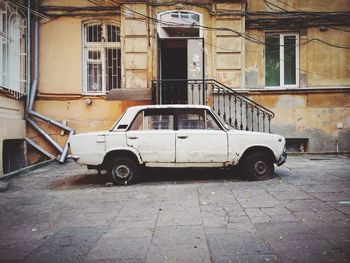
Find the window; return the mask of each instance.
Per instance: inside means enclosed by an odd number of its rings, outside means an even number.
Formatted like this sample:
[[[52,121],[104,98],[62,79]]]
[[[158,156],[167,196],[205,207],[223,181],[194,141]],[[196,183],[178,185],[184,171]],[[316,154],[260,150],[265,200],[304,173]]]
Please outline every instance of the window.
[[[282,34],[274,33],[268,33],[265,37],[265,86],[268,87],[297,87],[299,82],[298,67],[299,69],[299,38],[298,34],[294,34],[286,33]]]
[[[195,38],[204,36],[202,30],[200,26],[202,23],[202,16],[198,13],[183,11],[168,11],[158,14],[158,19],[164,23],[158,23],[158,33],[160,38]]]
[[[26,28],[25,24],[25,20],[16,6],[12,6],[10,2],[0,3],[0,86],[1,86],[16,92],[24,92],[25,82],[26,84],[25,73],[25,32]]]
[[[89,23],[84,25],[83,57],[84,81],[84,93],[93,95],[94,94],[99,95],[107,93],[110,90],[120,88],[121,78],[121,69],[120,58],[121,54],[120,49],[120,30],[118,26],[110,22],[101,22],[97,23]]]
[[[212,115],[207,111],[206,112],[206,126],[208,130],[221,130],[216,121],[214,120]]]
[[[146,111],[141,111],[136,117],[133,122],[130,128],[130,130],[173,130],[174,117],[171,111],[165,110],[144,110]]]
[[[205,129],[205,117],[204,110],[188,109],[183,109],[185,110],[181,110],[177,116],[177,126],[179,130],[182,129]]]

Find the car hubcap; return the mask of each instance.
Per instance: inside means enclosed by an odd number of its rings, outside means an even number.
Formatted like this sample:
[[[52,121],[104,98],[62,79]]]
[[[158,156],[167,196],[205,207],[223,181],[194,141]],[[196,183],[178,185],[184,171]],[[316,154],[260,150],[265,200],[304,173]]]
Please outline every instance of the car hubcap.
[[[256,162],[255,167],[254,167],[257,174],[258,175],[260,176],[265,174],[267,169],[267,167],[265,163],[266,162],[261,161],[257,161],[259,162]]]
[[[124,165],[120,165],[116,167],[113,170],[113,177],[116,179],[125,179],[131,176],[131,171],[128,166]]]

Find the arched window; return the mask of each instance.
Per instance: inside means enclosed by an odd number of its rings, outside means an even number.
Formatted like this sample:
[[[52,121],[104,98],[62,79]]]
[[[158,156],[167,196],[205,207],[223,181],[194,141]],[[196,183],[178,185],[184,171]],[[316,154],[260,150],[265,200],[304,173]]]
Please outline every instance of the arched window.
[[[83,27],[83,65],[84,93],[93,95],[94,94],[100,95],[105,93],[112,89],[120,88],[121,76],[121,69],[120,58],[121,54],[120,49],[120,29],[115,23],[107,21],[108,22],[102,22],[85,23]]]
[[[158,33],[160,38],[198,38],[202,37],[202,15],[198,13],[187,11],[168,11],[158,14],[158,18],[161,22],[158,25]]]

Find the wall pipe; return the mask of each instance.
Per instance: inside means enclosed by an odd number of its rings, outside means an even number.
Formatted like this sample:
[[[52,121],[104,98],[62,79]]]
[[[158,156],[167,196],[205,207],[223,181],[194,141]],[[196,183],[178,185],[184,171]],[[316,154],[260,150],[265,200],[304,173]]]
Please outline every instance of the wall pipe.
[[[26,118],[27,122],[41,134],[43,135],[45,139],[49,141],[60,153],[59,162],[64,163],[67,157],[69,148],[69,141],[70,137],[74,134],[74,129],[71,128],[57,121],[51,119],[33,110],[34,103],[37,91],[39,70],[39,63],[38,59],[39,55],[39,19],[36,15],[34,25],[34,61],[34,68],[32,84],[29,91],[27,98],[30,102],[27,102],[27,111]],[[30,116],[33,116],[56,126],[70,133],[69,134],[67,141],[63,149],[61,147],[54,139],[31,119]],[[46,151],[42,149],[39,145],[34,146],[43,153],[48,156]],[[35,10],[38,11],[39,9],[39,0],[35,0]],[[36,143],[32,141],[29,143],[32,144],[31,142]]]
[[[35,123],[32,119],[28,118],[27,120],[32,127],[34,128],[43,136],[49,141],[50,141],[53,146],[61,153],[63,152],[63,150],[61,146],[54,140],[53,141],[52,137],[47,134],[39,125]]]
[[[51,159],[55,159],[55,156],[48,152],[37,144],[32,140],[29,138],[24,139],[28,142],[26,143],[28,143],[41,152],[49,158]]]
[[[27,78],[26,85],[26,90],[27,98],[28,98],[30,93],[31,73],[31,12],[30,14],[31,6],[31,0],[28,0],[27,5],[27,31],[26,46],[27,52],[26,63],[26,67],[27,75],[26,73]],[[28,110],[29,100],[29,99],[27,99],[27,108]]]

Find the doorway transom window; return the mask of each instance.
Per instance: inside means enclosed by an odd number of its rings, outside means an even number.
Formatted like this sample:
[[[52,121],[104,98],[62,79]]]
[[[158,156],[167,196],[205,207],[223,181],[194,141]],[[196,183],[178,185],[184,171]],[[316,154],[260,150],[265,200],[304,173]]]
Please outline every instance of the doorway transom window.
[[[158,14],[158,20],[160,20],[160,23],[158,23],[158,33],[160,38],[198,38],[202,37],[202,32],[201,28],[202,22],[202,15],[193,12],[185,11],[169,11]]]

